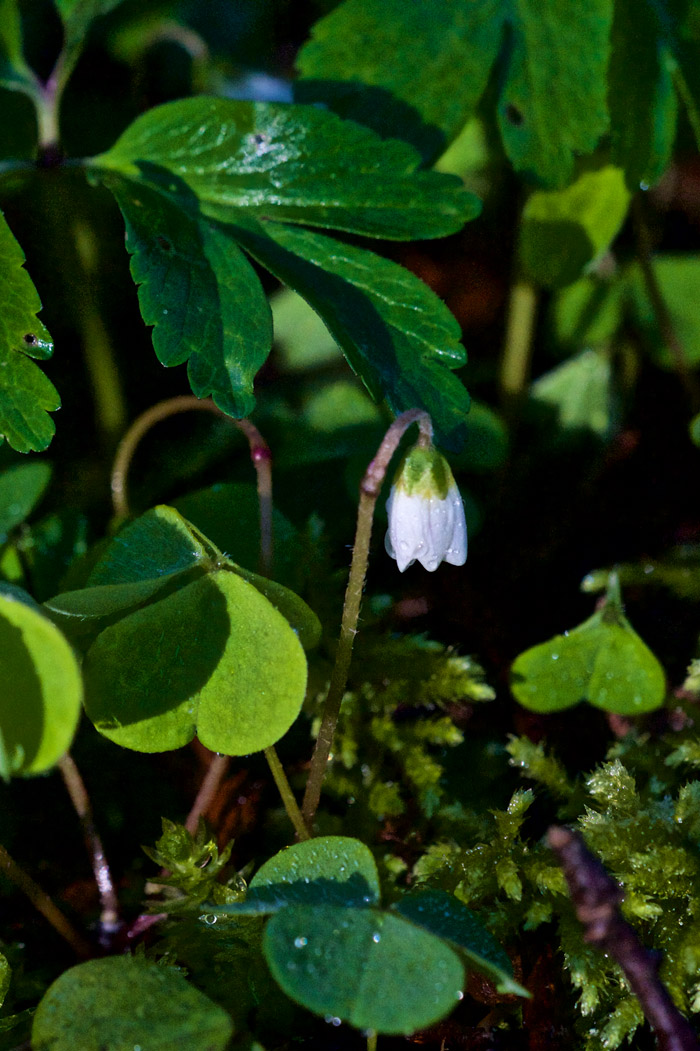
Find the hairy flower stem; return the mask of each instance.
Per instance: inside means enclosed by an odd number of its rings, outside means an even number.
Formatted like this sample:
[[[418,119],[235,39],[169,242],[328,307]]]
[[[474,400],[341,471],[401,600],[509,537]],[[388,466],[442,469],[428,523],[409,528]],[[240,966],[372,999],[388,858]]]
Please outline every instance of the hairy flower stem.
[[[87,959],[93,956],[93,949],[89,942],[77,931],[42,888],[17,864],[2,845],[0,845],[0,871],[10,879],[28,898],[32,904],[71,947],[79,958]]]
[[[420,409],[411,409],[399,416],[390,426],[366,472],[361,483],[355,539],[335,660],[318,736],[313,754],[302,807],[302,814],[307,826],[311,828],[318,805],[349,671],[367,569],[374,512],[378,496],[390,462],[404,433],[411,424],[418,423],[420,428],[419,444],[430,445],[432,440],[432,426],[429,415]]]
[[[110,948],[116,933],[121,927],[119,903],[101,839],[95,825],[88,793],[79,771],[72,757],[67,752],[59,761],[58,766],[74,808],[78,816],[98,889],[101,906],[99,925],[99,943],[105,948]]]

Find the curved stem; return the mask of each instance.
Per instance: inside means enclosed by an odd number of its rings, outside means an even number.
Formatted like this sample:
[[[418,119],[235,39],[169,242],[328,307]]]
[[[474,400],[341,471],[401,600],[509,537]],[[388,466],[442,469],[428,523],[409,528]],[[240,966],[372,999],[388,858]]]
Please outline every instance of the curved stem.
[[[320,795],[348,676],[368,563],[369,550],[375,505],[390,461],[406,429],[415,422],[419,423],[421,434],[419,441],[423,444],[429,444],[432,438],[432,426],[428,414],[419,409],[411,409],[399,416],[389,428],[361,483],[355,539],[335,660],[318,736],[312,758],[302,809],[303,818],[310,829],[320,799]]]
[[[288,781],[285,773],[274,746],[270,746],[263,751],[283,802],[287,814],[295,829],[298,840],[303,841],[311,837]]]
[[[94,876],[98,888],[101,906],[99,926],[100,932],[100,943],[107,947],[111,945],[112,937],[121,927],[119,904],[110,870],[105,854],[101,839],[95,825],[91,805],[84,782],[72,757],[67,752],[58,763],[59,769],[80,822],[87,850],[91,860]]]
[[[128,473],[135,451],[143,438],[154,425],[176,414],[193,410],[206,411],[230,422],[242,432],[249,442],[251,458],[256,471],[260,514],[260,570],[265,575],[269,575],[273,557],[271,456],[269,447],[256,427],[248,419],[238,420],[227,416],[210,400],[201,400],[192,395],[182,395],[162,401],[146,411],[135,420],[120,442],[114,459],[111,480],[113,506],[116,518],[127,518],[130,513],[127,492],[127,481]]]
[[[86,939],[77,931],[42,888],[17,864],[2,845],[0,845],[0,869],[29,899],[34,906],[72,948],[80,959],[89,959],[93,954],[92,947]]]

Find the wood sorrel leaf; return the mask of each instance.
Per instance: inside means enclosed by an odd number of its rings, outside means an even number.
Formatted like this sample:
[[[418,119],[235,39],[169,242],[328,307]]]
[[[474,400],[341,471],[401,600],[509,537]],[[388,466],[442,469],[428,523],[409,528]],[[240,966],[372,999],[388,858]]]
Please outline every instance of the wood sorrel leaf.
[[[169,1051],[180,1046],[191,1051],[221,1051],[228,1046],[232,1031],[231,1019],[228,1013],[191,985],[179,971],[141,958],[125,956],[116,956],[88,961],[68,969],[51,985],[38,1006],[32,1026],[32,1047],[39,1051],[120,1051],[140,1047],[153,1051]]]
[[[288,847],[263,864],[251,881],[244,902],[212,908],[215,912],[246,914],[271,913],[289,905],[308,904],[331,904],[347,906],[375,904],[379,901],[380,889],[376,864],[370,850],[360,840],[339,836],[323,836]]]
[[[466,965],[491,979],[500,993],[529,996],[526,990],[514,980],[512,965],[507,954],[474,914],[456,897],[443,891],[427,889],[405,894],[393,908],[405,918],[456,946],[465,958]]]
[[[116,743],[139,751],[154,752],[181,747],[197,735],[206,747],[223,754],[240,755],[264,749],[278,740],[290,728],[300,710],[306,688],[306,662],[300,641],[286,619],[252,586],[231,570],[221,569],[208,574],[161,599],[125,617],[101,633],[88,652],[85,663],[86,711],[98,730]]]
[[[6,684],[3,702],[0,708],[0,776],[6,779],[13,775],[38,774],[50,769],[69,748],[79,719],[83,691],[80,671],[72,649],[60,631],[22,591],[5,586],[0,593],[0,680]]]
[[[622,612],[617,582],[613,580],[609,587],[605,606],[576,628],[525,651],[516,658],[511,670],[511,688],[517,700],[526,708],[540,712],[552,712],[570,707],[584,700],[603,710],[622,715],[634,715],[654,710],[663,704],[666,688],[664,671],[656,658],[633,629]]]
[[[400,916],[375,909],[314,904],[290,906],[279,911],[267,922],[262,949],[273,976],[288,996],[320,1015],[345,1021],[361,1029],[372,1029],[380,1033],[407,1035],[436,1022],[454,1008],[463,995],[464,970],[458,955],[446,942]]]
[[[11,446],[20,452],[41,451],[49,445],[56,428],[47,413],[60,408],[60,399],[53,385],[30,359],[51,357],[53,346],[49,333],[36,315],[42,306],[33,283],[23,266],[25,256],[0,212],[0,298],[4,306],[0,318],[0,438],[5,437]]]
[[[49,463],[38,459],[6,469],[0,475],[0,542],[4,540],[8,532],[16,526],[24,522],[41,498],[49,483],[52,471]]]

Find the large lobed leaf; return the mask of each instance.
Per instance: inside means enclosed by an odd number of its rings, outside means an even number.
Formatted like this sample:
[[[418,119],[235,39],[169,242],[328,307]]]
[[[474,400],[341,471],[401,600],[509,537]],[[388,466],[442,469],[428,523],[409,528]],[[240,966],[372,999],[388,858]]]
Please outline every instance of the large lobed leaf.
[[[321,316],[374,397],[385,397],[395,412],[418,405],[432,413],[440,441],[454,448],[460,444],[469,399],[460,381],[450,373],[465,361],[457,324],[437,297],[408,271],[367,251],[300,228],[300,223],[389,238],[429,237],[450,233],[475,214],[479,204],[455,179],[417,170],[419,155],[404,143],[382,141],[376,134],[313,107],[269,105],[197,97],[162,106],[137,119],[110,151],[91,161],[91,170],[113,191],[123,213],[143,317],[154,326],[154,347],[166,366],[189,361],[190,382],[197,396],[211,395],[223,410],[237,417],[252,411],[253,381],[272,344],[270,312],[258,280],[238,245],[305,296]]]
[[[53,385],[30,358],[46,359],[52,355],[53,344],[46,328],[36,315],[42,307],[37,292],[23,265],[25,256],[0,212],[0,300],[2,304],[0,315],[0,434],[19,452],[39,451],[48,447],[56,428],[47,413],[60,408],[60,399]]]
[[[607,128],[606,83],[612,0],[511,0],[499,3],[492,0],[474,0],[468,4],[437,0],[429,4],[406,3],[401,0],[347,0],[314,26],[313,38],[301,51],[297,61],[304,78],[298,87],[299,97],[330,102],[338,111],[385,132],[390,120],[430,158],[456,136],[475,109],[500,54],[500,87],[497,110],[505,148],[515,167],[551,185],[563,185],[571,178],[575,153],[589,153]]]

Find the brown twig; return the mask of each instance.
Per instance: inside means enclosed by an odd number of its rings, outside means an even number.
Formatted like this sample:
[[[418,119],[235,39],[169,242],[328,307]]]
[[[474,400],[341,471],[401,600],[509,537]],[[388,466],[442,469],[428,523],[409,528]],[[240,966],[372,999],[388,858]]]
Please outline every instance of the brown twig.
[[[567,882],[576,914],[584,929],[584,939],[608,954],[619,964],[651,1027],[655,1033],[660,1051],[698,1051],[700,1044],[689,1023],[676,1007],[668,991],[659,978],[655,956],[643,947],[635,931],[622,917],[619,906],[623,896],[620,888],[601,863],[587,848],[579,835],[564,827],[554,826],[548,830],[548,843],[557,856]]]
[[[92,946],[68,920],[48,895],[14,860],[2,845],[0,845],[0,869],[28,898],[32,904],[71,947],[79,958],[88,959],[94,955]]]
[[[85,785],[75,763],[70,755],[66,753],[59,762],[59,769],[80,822],[86,847],[91,861],[93,872],[98,889],[101,907],[99,926],[99,943],[105,948],[111,948],[115,935],[121,926],[119,903],[101,839],[95,825],[91,806]]]

